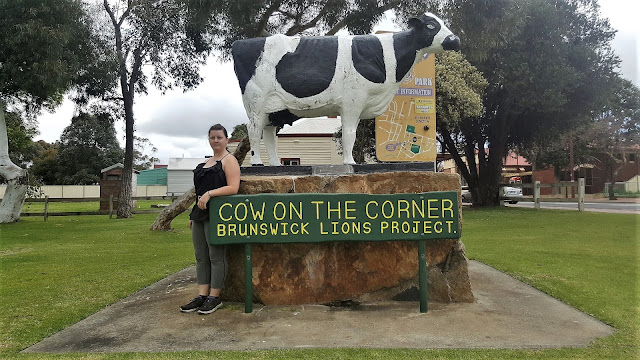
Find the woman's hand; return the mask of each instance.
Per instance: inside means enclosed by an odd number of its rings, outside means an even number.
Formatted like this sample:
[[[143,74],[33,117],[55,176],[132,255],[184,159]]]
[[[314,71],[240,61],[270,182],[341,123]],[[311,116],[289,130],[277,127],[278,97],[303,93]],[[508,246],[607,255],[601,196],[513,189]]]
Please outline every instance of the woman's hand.
[[[188,224],[190,231],[192,229],[193,221],[191,220],[189,220]]]
[[[210,198],[209,192],[207,192],[201,196],[198,201],[197,205],[200,209],[204,210],[207,208],[207,204]]]

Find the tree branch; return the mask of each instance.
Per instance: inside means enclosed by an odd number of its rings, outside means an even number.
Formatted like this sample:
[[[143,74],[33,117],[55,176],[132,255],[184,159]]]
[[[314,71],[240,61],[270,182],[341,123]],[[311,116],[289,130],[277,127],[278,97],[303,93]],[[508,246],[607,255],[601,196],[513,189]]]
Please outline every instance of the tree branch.
[[[282,2],[282,0],[278,0],[280,1],[274,1],[271,6],[269,6],[265,12],[261,17],[259,22],[258,22],[254,36],[259,37],[257,36],[262,36],[265,31],[265,29],[269,19],[274,12],[279,8]]]
[[[284,34],[290,36],[291,36],[302,32],[308,29],[316,26],[317,22],[325,16],[327,11],[326,9],[327,5],[325,3],[325,5],[315,18],[306,24],[302,25],[297,22]]]
[[[326,34],[328,36],[334,35],[348,24],[353,21],[359,18],[361,12],[355,12],[350,14],[334,25]],[[398,0],[394,0],[396,1],[391,1],[385,5],[376,8],[373,12],[376,14],[381,14],[388,10],[392,9],[402,2]]]
[[[450,133],[446,127],[442,126],[439,130],[441,134],[442,139],[441,144],[444,144],[446,148],[452,156],[456,164],[464,177],[471,186],[471,176],[467,167],[467,166],[462,159],[451,137]]]

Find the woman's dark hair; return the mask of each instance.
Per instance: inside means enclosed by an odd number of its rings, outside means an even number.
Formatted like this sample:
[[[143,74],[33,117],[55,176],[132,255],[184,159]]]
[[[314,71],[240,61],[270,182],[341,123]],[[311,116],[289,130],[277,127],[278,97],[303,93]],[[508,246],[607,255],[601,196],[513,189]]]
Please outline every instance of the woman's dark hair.
[[[228,134],[226,128],[222,125],[218,123],[210,127],[208,134],[210,134],[211,131],[215,131],[222,130],[225,136],[225,138],[228,138]]]

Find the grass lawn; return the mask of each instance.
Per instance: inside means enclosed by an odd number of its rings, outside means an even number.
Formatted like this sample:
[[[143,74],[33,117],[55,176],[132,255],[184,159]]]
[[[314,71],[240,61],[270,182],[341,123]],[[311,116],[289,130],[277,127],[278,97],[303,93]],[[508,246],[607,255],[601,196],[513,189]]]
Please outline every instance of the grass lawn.
[[[78,202],[49,202],[49,212],[88,212],[99,211],[100,206],[99,201]],[[156,200],[137,200],[137,206],[132,210],[151,210],[151,204],[171,204],[171,199],[158,199]],[[28,202],[28,201],[23,204],[22,213],[40,213],[44,212],[44,202]],[[159,211],[162,209],[153,209]]]
[[[107,216],[71,216],[50,218],[46,223],[40,218],[25,217],[19,223],[0,226],[0,358],[176,358],[207,359],[273,358],[372,359],[402,358],[483,359],[544,358],[636,359],[640,355],[639,338],[640,311],[638,280],[638,222],[640,216],[626,214],[580,213],[576,211],[518,209],[514,208],[471,210],[464,208],[463,234],[468,256],[506,272],[578,308],[615,327],[617,331],[614,335],[598,341],[583,349],[507,350],[483,349],[475,350],[335,349],[259,351],[249,352],[216,352],[30,355],[17,354],[20,350],[78,321],[141,288],[193,263],[191,243],[184,214],[174,221],[175,232],[152,232],[148,230],[156,214],[139,214],[127,220],[109,220]]]

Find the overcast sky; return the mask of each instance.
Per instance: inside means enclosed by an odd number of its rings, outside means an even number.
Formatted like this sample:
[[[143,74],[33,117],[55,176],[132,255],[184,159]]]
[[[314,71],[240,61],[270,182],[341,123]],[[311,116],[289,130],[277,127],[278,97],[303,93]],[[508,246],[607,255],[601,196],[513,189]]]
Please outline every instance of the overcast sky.
[[[207,66],[202,69],[201,74],[205,79],[199,87],[186,93],[179,90],[169,92],[164,95],[151,89],[148,96],[137,94],[134,109],[136,121],[136,135],[149,138],[158,151],[155,156],[159,158],[161,164],[167,164],[170,157],[203,157],[212,153],[206,138],[208,129],[212,124],[221,123],[231,132],[235,125],[248,122],[242,103],[241,94],[232,63],[221,63],[212,58]],[[640,23],[637,18],[640,11],[640,0],[600,0],[602,14],[610,20],[612,27],[618,31],[612,45],[622,60],[621,74],[640,87]],[[36,139],[51,142],[58,140],[64,128],[69,125],[74,112],[74,105],[67,99],[55,113],[44,112],[38,119],[40,134]],[[397,30],[390,19],[386,19],[375,29]],[[123,122],[118,122],[116,126],[121,144],[124,148]]]

